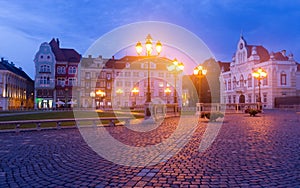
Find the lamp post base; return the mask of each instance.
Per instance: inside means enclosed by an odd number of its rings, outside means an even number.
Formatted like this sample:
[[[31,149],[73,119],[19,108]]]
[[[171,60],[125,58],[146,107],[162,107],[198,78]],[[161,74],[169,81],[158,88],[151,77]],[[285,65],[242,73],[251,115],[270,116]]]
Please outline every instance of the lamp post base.
[[[146,102],[144,105],[144,119],[148,119],[152,117],[151,108],[150,106],[151,102]]]

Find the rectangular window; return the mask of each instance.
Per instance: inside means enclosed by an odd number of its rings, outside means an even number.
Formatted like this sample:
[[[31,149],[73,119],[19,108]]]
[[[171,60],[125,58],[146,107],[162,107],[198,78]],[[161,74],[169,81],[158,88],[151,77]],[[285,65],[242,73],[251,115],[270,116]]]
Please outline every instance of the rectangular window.
[[[248,103],[251,103],[252,102],[252,98],[251,94],[248,94]]]
[[[131,76],[131,72],[125,72],[125,77],[130,77]]]
[[[266,103],[267,103],[267,93],[263,93],[263,102]]]
[[[231,101],[231,96],[228,96],[228,102],[230,105]]]
[[[252,77],[250,75],[248,78],[248,88],[252,87]]]
[[[159,77],[164,77],[164,73],[163,72],[159,72],[159,76],[158,74]]]
[[[126,87],[130,87],[131,86],[131,82],[130,81],[126,81],[125,84]]]
[[[117,81],[116,84],[116,86],[120,87],[124,85],[123,84],[122,81]]]
[[[73,66],[69,67],[69,71],[68,69],[69,74],[76,74],[76,67]]]
[[[236,103],[236,96],[234,94],[233,99],[233,103]]]
[[[106,74],[104,73],[106,72],[101,72],[101,78],[104,79],[105,79]]]
[[[107,88],[110,89],[111,87],[111,86],[110,82],[107,82]]]
[[[229,79],[228,86],[228,90],[231,90],[231,81]]]
[[[85,78],[87,79],[91,79],[91,73],[89,72],[85,72]]]
[[[57,85],[61,86],[65,86],[65,79],[63,78],[58,78],[57,81]]]
[[[110,80],[111,78],[111,74],[107,74],[107,80]]]
[[[135,77],[139,77],[139,72],[133,72],[133,76]]]
[[[264,86],[268,85],[268,77],[265,77],[263,80],[263,84]]]
[[[91,85],[90,82],[85,82],[85,86],[86,88],[90,88]]]
[[[282,72],[281,77],[280,81],[281,79],[281,85],[287,85],[287,77],[285,73],[283,73]]]
[[[105,82],[101,80],[100,83],[100,87],[103,87],[101,88],[105,87]]]
[[[77,84],[76,78],[69,78],[68,82],[69,86],[76,86]]]

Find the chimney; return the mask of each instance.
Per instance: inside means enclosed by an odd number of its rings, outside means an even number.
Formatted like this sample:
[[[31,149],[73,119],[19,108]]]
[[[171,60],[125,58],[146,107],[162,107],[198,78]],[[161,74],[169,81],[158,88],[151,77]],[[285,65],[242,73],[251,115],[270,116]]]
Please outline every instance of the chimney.
[[[56,38],[56,42],[59,48],[60,45],[60,42],[58,38]]]
[[[284,57],[286,56],[286,50],[282,50],[281,52]]]
[[[112,57],[113,61],[115,58],[113,55]]]
[[[4,60],[3,56],[2,58],[1,56],[1,62],[5,61]]]
[[[92,58],[92,55],[88,55],[88,58]]]
[[[19,69],[20,70],[22,71],[22,68],[20,66]]]

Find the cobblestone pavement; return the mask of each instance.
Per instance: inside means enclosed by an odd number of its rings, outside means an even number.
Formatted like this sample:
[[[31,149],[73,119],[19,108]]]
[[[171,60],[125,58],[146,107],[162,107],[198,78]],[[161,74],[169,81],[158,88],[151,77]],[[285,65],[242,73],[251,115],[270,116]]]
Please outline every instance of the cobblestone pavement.
[[[151,166],[143,167],[133,167],[117,165],[96,154],[84,141],[78,129],[68,129],[11,133],[0,133],[0,187],[122,187],[246,187],[300,187],[300,114],[292,112],[267,111],[257,117],[250,117],[245,114],[226,115],[219,134],[211,146],[205,152],[199,152],[199,143],[208,123],[203,121],[198,122],[195,132],[182,150],[168,160]],[[168,118],[160,127],[147,133],[138,133],[121,126],[97,129],[107,129],[113,137],[126,144],[138,147],[143,147],[156,144],[169,137],[176,128],[178,118]]]

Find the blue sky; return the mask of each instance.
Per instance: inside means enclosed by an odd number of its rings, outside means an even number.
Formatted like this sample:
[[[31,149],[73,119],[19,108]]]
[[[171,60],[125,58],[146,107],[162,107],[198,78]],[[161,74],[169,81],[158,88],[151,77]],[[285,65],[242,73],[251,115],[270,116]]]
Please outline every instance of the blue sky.
[[[164,0],[160,1],[146,0],[130,0],[126,1],[120,0],[83,1],[63,0],[32,0],[26,1],[16,0],[0,1],[0,56],[14,62],[17,66],[21,66],[34,79],[34,67],[33,58],[42,42],[48,42],[54,37],[60,39],[62,47],[75,49],[82,55],[94,41],[106,33],[120,26],[141,21],[160,21],[167,22],[181,26],[194,33],[205,42],[218,60],[225,61],[230,61],[241,33],[249,44],[263,45],[270,51],[278,51],[284,49],[294,54],[295,60],[300,61],[300,1],[261,1],[252,0],[247,1],[229,0],[222,1],[198,0]]]

